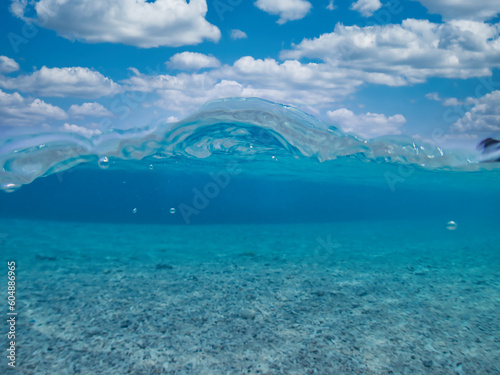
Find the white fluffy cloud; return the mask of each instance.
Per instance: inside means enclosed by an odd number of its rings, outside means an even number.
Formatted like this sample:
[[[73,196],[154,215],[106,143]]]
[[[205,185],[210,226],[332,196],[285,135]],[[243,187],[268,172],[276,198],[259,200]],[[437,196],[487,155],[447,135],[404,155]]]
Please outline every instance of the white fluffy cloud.
[[[132,69],[135,75],[122,83],[129,90],[157,93],[160,98],[155,104],[165,109],[173,110],[185,113],[210,100],[223,97],[241,96],[246,97],[257,96],[267,99],[295,105],[305,109],[318,111],[314,108],[328,107],[339,98],[354,92],[356,86],[362,85],[362,81],[349,78],[343,70],[333,71],[324,64],[303,64],[297,61],[288,60],[281,63],[273,59],[256,59],[249,56],[245,56],[236,61],[232,66],[225,65],[218,68],[201,73],[180,73],[176,75],[149,75],[140,73],[137,69]]]
[[[121,87],[110,79],[104,76],[100,73],[83,67],[57,68],[48,68],[44,66],[40,69],[29,75],[24,75],[13,78],[9,77],[0,76],[0,87],[7,89],[18,90],[24,92],[33,92],[42,96],[57,97],[72,97],[95,98],[117,94],[121,91]]]
[[[451,128],[455,131],[461,132],[484,133],[496,132],[500,131],[500,91],[496,90],[479,98],[468,98],[466,101],[467,104],[472,106],[465,114],[465,115],[454,123]]]
[[[63,126],[63,130],[67,132],[77,133],[84,136],[88,138],[93,137],[91,136],[102,134],[102,132],[98,129],[94,129],[83,126],[81,126],[73,124],[65,123]]]
[[[55,31],[60,35],[71,40],[83,40],[90,43],[108,42],[126,44],[146,48],[162,46],[178,46],[199,44],[205,40],[209,40],[217,42],[220,38],[220,30],[205,19],[207,8],[206,0],[157,0],[153,2],[142,0],[109,0],[105,1],[85,0],[40,0],[35,3],[34,10],[44,27]],[[11,6],[11,12],[17,16],[29,21],[25,15],[31,11],[27,9],[27,0],[14,0]]]
[[[381,1],[377,0],[357,0],[356,2],[352,4],[351,9],[359,12],[365,17],[371,17],[375,11],[382,7]]]
[[[362,27],[337,24],[333,32],[325,34],[313,39],[305,39],[290,50],[282,51],[281,57],[296,59],[304,58],[321,59],[334,70],[340,68],[350,69],[354,75],[367,82],[397,86],[424,82],[428,77],[467,78],[491,75],[491,67],[498,67],[500,58],[500,24],[488,24],[471,21],[453,21],[443,24],[432,23],[427,20],[406,19],[399,25],[392,24]]]
[[[84,103],[81,105],[73,105],[69,108],[68,113],[76,117],[90,116],[97,117],[111,117],[114,115],[102,105],[96,102],[91,103]]]
[[[312,7],[311,2],[304,0],[257,0],[255,3],[256,6],[263,11],[273,15],[279,15],[281,19],[277,20],[278,24],[283,24],[287,22],[304,18],[309,12]]]
[[[429,12],[442,15],[446,20],[455,19],[482,20],[486,20],[494,18],[500,13],[500,2],[496,0],[473,0],[475,1],[467,0],[415,0],[418,1],[429,10]]]
[[[166,64],[169,68],[173,69],[184,70],[199,70],[203,68],[215,68],[220,66],[221,64],[219,60],[213,56],[205,55],[200,53],[190,52],[181,52],[183,53],[178,53],[172,56]]]
[[[437,92],[433,92],[425,95],[425,97],[429,100],[437,101],[442,103],[443,106],[457,106],[465,104],[456,98],[441,98],[439,94]]]
[[[234,40],[242,39],[246,39],[247,38],[247,34],[244,32],[238,29],[232,29],[230,33],[230,38]]]
[[[445,98],[442,103],[443,106],[456,106],[463,105],[464,103],[460,101],[456,98]]]
[[[232,96],[256,96],[297,106],[317,114],[340,99],[355,92],[357,88],[366,83],[400,86],[423,82],[430,77],[461,78],[489,76],[500,60],[500,41],[497,30],[498,26],[469,21],[454,21],[447,24],[435,24],[428,21],[409,19],[398,25],[389,25],[364,27],[337,25],[333,33],[325,34],[315,39],[305,39],[291,50],[283,51],[281,56],[287,60],[280,62],[273,59],[256,59],[250,56],[242,57],[231,65],[224,65],[201,74],[180,73],[176,75],[146,75],[134,70],[135,75],[122,83],[126,89],[157,93],[160,99],[155,103],[163,108],[184,113],[211,99]],[[301,58],[323,60],[318,63],[297,61]]]
[[[397,135],[402,133],[400,127],[407,121],[400,113],[389,117],[383,114],[369,113],[357,115],[345,108],[341,108],[334,111],[328,111],[327,115],[329,119],[343,130],[347,132],[353,132],[366,138],[371,138],[386,135]]]
[[[149,101],[162,108],[184,115],[209,100],[233,96],[254,96],[293,105],[319,115],[334,103],[355,92],[357,88],[366,83],[401,86],[423,82],[430,77],[461,78],[490,76],[492,68],[499,65],[500,51],[499,26],[469,21],[452,21],[446,24],[437,24],[427,21],[409,19],[398,25],[384,25],[364,27],[337,25],[333,33],[325,34],[315,39],[306,39],[281,55],[286,60],[262,59],[244,56],[230,65],[224,65],[204,72],[155,75],[143,74],[133,68],[134,75],[121,83],[125,89],[152,93],[157,95],[157,102]],[[372,122],[385,120],[383,130],[395,134],[402,119],[394,116],[385,119],[376,115],[363,115]],[[442,101],[438,94],[430,94],[428,98]],[[322,60],[318,62],[299,61],[303,58]],[[363,134],[371,134],[365,129]]]
[[[425,95],[425,97],[429,100],[438,101],[442,101],[442,99],[437,92],[433,92]]]
[[[32,125],[35,123],[43,121],[48,118],[61,120],[66,118],[67,116],[64,110],[56,106],[51,105],[39,99],[27,99],[23,97],[17,92],[10,94],[0,90],[0,126],[15,126]]]
[[[8,57],[4,56],[0,56],[0,73],[10,73],[19,70],[19,66],[17,62],[14,60]]]

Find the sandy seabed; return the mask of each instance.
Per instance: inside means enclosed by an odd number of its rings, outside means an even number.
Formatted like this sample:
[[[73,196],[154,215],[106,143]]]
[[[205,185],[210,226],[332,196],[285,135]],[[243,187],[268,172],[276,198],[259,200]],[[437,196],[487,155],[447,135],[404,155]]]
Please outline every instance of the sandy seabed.
[[[182,226],[76,223],[1,219],[2,261],[15,260],[17,268],[17,308],[16,369],[11,373],[28,374],[410,374],[500,374],[500,252],[491,244],[500,243],[500,233],[488,230],[478,236],[476,229],[459,228],[454,233],[430,223],[329,223],[315,224]],[[5,357],[0,368],[8,369]]]

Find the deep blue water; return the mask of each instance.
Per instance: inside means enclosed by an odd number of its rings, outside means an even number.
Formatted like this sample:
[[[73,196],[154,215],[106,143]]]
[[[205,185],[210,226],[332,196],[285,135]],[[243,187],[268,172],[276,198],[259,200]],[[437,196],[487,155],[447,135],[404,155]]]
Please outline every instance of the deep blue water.
[[[0,216],[10,217],[80,221],[176,224],[262,223],[311,222],[413,219],[438,219],[445,223],[450,220],[462,223],[472,222],[498,225],[500,218],[498,211],[500,207],[499,174],[494,171],[453,173],[417,171],[406,181],[396,184],[393,192],[381,173],[378,179],[369,176],[364,182],[362,172],[370,167],[361,162],[351,166],[350,174],[359,178],[360,184],[353,181],[344,182],[341,178],[304,178],[299,174],[280,178],[243,172],[228,179],[222,178],[228,175],[224,168],[219,169],[207,160],[207,171],[191,173],[174,172],[149,170],[149,163],[145,162],[143,170],[132,171],[94,168],[76,168],[72,171],[39,179],[13,193],[1,193],[0,198]],[[397,171],[394,166],[385,166],[384,172]],[[186,161],[183,167],[189,172],[190,162]],[[222,173],[223,177],[214,180],[211,176]],[[330,161],[323,164],[342,163],[337,161]],[[317,168],[329,167],[318,163]],[[171,208],[175,208],[175,213],[171,214]]]

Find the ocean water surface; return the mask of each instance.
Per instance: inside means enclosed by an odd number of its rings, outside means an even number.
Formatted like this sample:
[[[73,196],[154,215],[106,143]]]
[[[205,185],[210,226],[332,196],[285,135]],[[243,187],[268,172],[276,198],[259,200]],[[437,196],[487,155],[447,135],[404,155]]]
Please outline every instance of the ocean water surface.
[[[211,102],[181,122],[125,131],[109,130],[90,139],[73,133],[36,133],[1,139],[0,144],[0,247],[6,275],[8,261],[16,264],[16,372],[29,374],[500,374],[500,286],[500,169],[494,153],[454,151],[408,138],[379,138],[368,141],[325,124],[293,108],[256,99],[234,99]]]

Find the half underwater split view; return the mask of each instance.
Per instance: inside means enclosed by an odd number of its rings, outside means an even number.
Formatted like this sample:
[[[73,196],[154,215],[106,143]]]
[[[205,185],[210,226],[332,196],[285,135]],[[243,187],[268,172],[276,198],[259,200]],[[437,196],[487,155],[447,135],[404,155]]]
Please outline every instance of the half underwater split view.
[[[392,140],[364,141],[332,127],[322,130],[320,122],[292,108],[255,99],[234,99],[210,103],[184,122],[136,132],[111,132],[89,139],[54,134],[8,139],[1,144],[3,192],[0,196],[3,264],[15,262],[16,359],[21,374],[127,374],[382,374],[499,374],[500,236],[500,171],[497,164],[475,162],[432,146]]]
[[[0,318],[0,375],[381,375],[500,375],[500,0],[9,0],[0,2]]]

